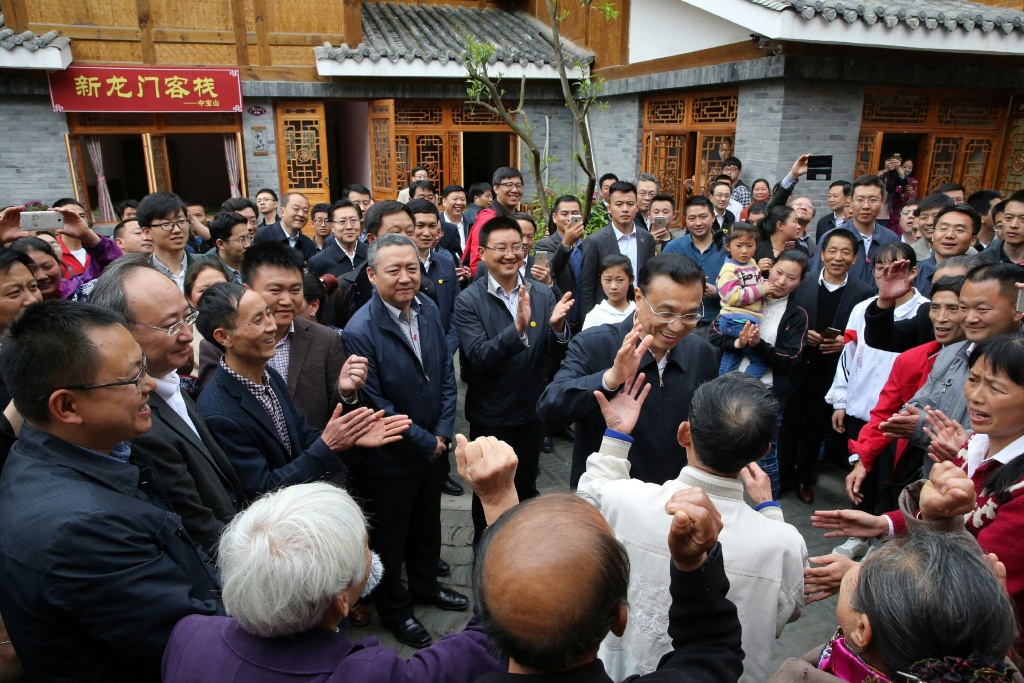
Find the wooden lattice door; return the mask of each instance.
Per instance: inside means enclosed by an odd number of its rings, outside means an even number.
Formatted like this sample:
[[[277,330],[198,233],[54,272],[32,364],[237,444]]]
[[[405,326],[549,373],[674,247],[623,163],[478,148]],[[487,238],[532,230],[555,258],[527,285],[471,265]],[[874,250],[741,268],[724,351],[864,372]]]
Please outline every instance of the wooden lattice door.
[[[371,190],[376,201],[396,198],[399,188],[403,182],[399,176],[399,166],[405,164],[399,159],[395,131],[395,111],[394,100],[377,100],[369,103],[369,144],[371,163]],[[404,160],[408,160],[408,147],[404,151]]]
[[[326,128],[323,102],[307,102],[279,101],[274,108],[277,130],[279,175],[282,193],[299,192],[312,204],[330,201],[328,162],[325,132]]]
[[[167,149],[166,135],[146,133],[142,135],[143,141],[143,147],[150,192],[173,191]]]
[[[1009,119],[1006,129],[1006,135],[1003,146],[1003,159],[1001,165],[998,187],[1005,195],[1019,191],[1024,190],[1024,96],[1015,96],[1011,104]]]

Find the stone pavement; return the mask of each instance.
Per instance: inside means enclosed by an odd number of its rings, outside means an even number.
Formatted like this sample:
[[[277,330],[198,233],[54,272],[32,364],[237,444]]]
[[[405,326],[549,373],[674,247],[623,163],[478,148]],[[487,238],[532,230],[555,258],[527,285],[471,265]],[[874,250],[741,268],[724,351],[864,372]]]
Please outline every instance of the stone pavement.
[[[442,556],[452,567],[452,576],[440,582],[471,596],[472,524],[469,511],[470,497],[467,486],[467,493],[460,497],[442,496]],[[844,492],[844,473],[832,465],[822,464],[818,479],[815,505],[805,505],[792,494],[783,495],[782,501],[787,521],[797,527],[805,538],[810,558],[828,554],[837,543],[822,537],[822,532],[810,526],[810,514],[815,509],[832,509],[849,505]],[[787,657],[798,657],[827,640],[835,630],[836,622],[835,612],[836,597],[806,606],[798,621],[788,625],[776,643],[772,671],[776,670]],[[542,454],[538,488],[543,493],[567,491],[573,443],[555,438],[553,454]],[[469,617],[469,613],[445,612],[434,607],[416,606],[416,615],[436,639],[463,628]],[[367,627],[349,629],[349,636],[356,639],[377,635],[383,644],[394,647],[406,658],[415,650],[398,643],[380,624],[375,612],[372,621]],[[464,385],[459,381],[460,393],[455,431],[468,434],[468,426],[463,417]],[[452,456],[453,478],[460,481],[456,473]]]

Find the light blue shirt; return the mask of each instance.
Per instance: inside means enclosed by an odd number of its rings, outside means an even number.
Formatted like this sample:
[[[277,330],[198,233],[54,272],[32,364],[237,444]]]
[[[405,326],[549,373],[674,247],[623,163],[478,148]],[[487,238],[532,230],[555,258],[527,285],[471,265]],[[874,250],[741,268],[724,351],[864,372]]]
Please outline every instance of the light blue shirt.
[[[637,260],[637,237],[635,224],[631,224],[631,232],[626,234],[621,233],[613,224],[613,229],[615,233],[620,254],[629,258],[633,269],[634,277],[634,286],[637,286],[637,277],[639,272],[639,268]]]

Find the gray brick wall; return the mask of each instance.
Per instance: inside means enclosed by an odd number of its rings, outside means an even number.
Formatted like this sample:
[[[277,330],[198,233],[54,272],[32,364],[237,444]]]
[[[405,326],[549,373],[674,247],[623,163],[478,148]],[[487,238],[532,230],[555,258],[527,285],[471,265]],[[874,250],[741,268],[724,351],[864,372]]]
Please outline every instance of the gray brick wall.
[[[254,197],[260,188],[268,187],[279,193],[279,181],[277,160],[276,133],[274,114],[274,103],[272,99],[245,98],[243,106],[245,110],[242,119],[247,181],[250,197]],[[264,126],[269,154],[264,156],[253,156],[254,145],[252,126]],[[260,116],[253,116],[247,110],[253,106],[259,106],[267,111]]]
[[[65,115],[53,112],[48,98],[20,97],[7,99],[0,108],[0,206],[19,204],[37,200],[48,204],[61,197],[74,195],[63,135],[68,131]]]
[[[741,84],[739,89],[735,154],[745,164],[740,178],[749,184],[758,177],[765,177],[774,185],[788,172],[796,158],[803,153],[833,156],[833,180],[852,179],[858,142],[864,88],[857,85],[822,81],[790,80],[785,81],[773,80]],[[826,197],[830,181],[810,181],[802,178],[796,192],[811,198],[817,210],[816,219],[827,210]]]
[[[534,128],[533,139],[542,152],[557,159],[548,164],[545,176],[545,184],[557,183],[561,186],[570,186],[584,183],[584,177],[580,169],[573,161],[573,154],[579,144],[572,117],[562,101],[556,100],[528,101],[525,105],[526,112],[530,125]],[[519,167],[524,179],[524,201],[532,203],[536,195],[536,187],[531,168],[531,157],[529,149],[524,143],[520,143],[520,163]]]
[[[603,98],[604,107],[593,106],[589,115],[592,139],[595,147],[598,177],[609,172],[614,173],[623,180],[633,180],[640,169],[642,114],[642,98],[638,95]]]

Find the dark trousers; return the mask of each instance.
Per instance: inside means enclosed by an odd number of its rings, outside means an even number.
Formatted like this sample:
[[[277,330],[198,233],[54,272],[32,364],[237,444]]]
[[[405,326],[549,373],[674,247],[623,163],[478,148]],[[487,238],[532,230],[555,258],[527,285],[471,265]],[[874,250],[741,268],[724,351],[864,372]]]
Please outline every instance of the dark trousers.
[[[783,420],[779,446],[780,472],[781,486],[788,487],[797,484],[811,486],[814,482],[816,465],[823,438],[831,431],[832,406],[824,400],[824,393],[810,389],[804,384],[789,398]]]
[[[540,451],[544,435],[544,429],[540,420],[528,424],[514,426],[486,427],[476,424],[470,424],[470,440],[483,436],[492,436],[509,444],[517,454],[518,462],[514,483],[520,502],[538,495],[537,482],[539,467]],[[474,525],[474,546],[487,526],[482,506],[478,497],[474,493],[472,501],[472,517]]]
[[[437,567],[440,556],[441,534],[440,511],[441,484],[444,474],[444,460],[440,457],[425,470],[410,476],[382,477],[364,474],[359,479],[359,490],[366,498],[365,507],[370,523],[369,539],[371,548],[380,555],[385,574],[373,594],[378,613],[385,625],[399,624],[414,616],[413,599],[428,600],[438,593]],[[401,577],[403,562],[408,576],[408,589],[403,585]]]

